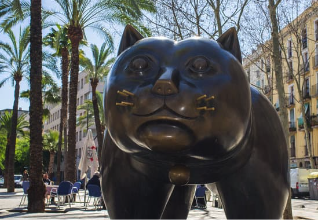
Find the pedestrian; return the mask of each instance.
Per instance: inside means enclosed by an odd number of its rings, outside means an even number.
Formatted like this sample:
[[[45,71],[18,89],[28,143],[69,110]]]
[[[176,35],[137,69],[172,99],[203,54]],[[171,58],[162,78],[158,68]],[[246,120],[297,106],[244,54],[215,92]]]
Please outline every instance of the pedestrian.
[[[43,176],[43,181],[46,185],[50,185],[51,180],[48,178],[48,174],[46,173],[44,173]]]
[[[100,173],[97,171],[96,171],[93,176],[88,182],[86,185],[86,189],[88,185],[93,184],[91,185],[96,185],[100,187]]]
[[[22,177],[22,181],[29,181],[29,175],[27,170],[24,170],[23,173]]]

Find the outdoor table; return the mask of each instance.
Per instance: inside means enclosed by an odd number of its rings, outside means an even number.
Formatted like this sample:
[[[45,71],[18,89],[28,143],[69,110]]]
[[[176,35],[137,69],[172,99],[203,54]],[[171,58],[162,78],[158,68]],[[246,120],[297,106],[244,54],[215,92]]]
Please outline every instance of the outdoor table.
[[[45,196],[47,200],[47,203],[49,203],[50,196],[52,188],[53,190],[54,188],[56,193],[57,191],[57,190],[59,186],[60,185],[46,185],[45,183],[46,187],[46,192]]]

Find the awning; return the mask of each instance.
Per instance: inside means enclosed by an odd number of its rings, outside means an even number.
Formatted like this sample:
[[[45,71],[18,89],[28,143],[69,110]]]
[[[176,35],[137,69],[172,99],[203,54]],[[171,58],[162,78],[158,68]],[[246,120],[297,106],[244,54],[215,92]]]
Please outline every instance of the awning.
[[[303,119],[302,112],[298,118],[298,126],[301,125],[303,125]],[[309,104],[307,103],[305,103],[305,113],[307,113],[309,108]]]

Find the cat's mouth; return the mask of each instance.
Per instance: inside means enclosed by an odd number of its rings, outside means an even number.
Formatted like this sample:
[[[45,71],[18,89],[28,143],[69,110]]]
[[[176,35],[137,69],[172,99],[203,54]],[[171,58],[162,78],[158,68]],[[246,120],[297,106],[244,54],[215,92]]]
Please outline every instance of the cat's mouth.
[[[168,115],[172,115],[177,117],[178,118],[184,119],[191,120],[197,119],[199,116],[194,117],[190,117],[179,114],[171,109],[167,106],[164,104],[162,107],[152,112],[147,114],[143,114],[133,113],[133,115],[141,117],[149,117],[159,115],[157,116],[163,115],[160,113],[168,113],[166,112],[171,113]]]

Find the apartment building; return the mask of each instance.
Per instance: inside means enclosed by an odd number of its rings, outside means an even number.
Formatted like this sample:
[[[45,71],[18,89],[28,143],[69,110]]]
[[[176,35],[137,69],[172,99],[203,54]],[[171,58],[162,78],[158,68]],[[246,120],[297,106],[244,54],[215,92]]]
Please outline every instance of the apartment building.
[[[76,99],[77,101],[77,106],[82,105],[87,100],[92,100],[92,89],[90,83],[88,74],[84,71],[79,73],[78,80],[78,90]],[[50,129],[59,131],[60,126],[61,108],[61,104],[57,104],[55,105],[48,105],[47,107],[50,111],[50,115],[44,123],[44,133]],[[83,127],[77,126],[76,131],[76,146],[77,166],[78,166],[80,159],[82,153],[81,150],[85,142],[85,138],[87,133],[87,128]],[[103,94],[104,86],[104,81],[100,81],[97,87],[97,91]],[[95,139],[96,146],[98,147],[98,144],[96,136],[96,130],[95,126],[89,126],[93,133],[93,136]],[[77,119],[81,116],[86,114],[86,110],[77,110]],[[62,172],[64,172],[64,165],[62,162],[61,167]],[[80,174],[78,170],[78,179]],[[68,97],[71,98],[73,97]]]
[[[284,80],[284,85],[287,101],[289,124],[289,145],[291,154],[290,167],[310,167],[310,163],[305,139],[304,124],[304,120],[307,120],[310,128],[310,133],[309,137],[312,152],[316,165],[318,165],[318,1],[313,1],[311,6],[307,9],[288,25],[280,31],[282,45],[281,50]],[[272,61],[270,52],[263,49],[268,47],[261,46],[249,56],[244,59],[243,64],[247,74],[250,74],[250,82],[266,95],[278,112],[279,110],[279,104],[278,95],[276,90],[275,79],[271,65]],[[300,100],[304,101],[305,116],[302,116]],[[268,45],[272,43],[270,40],[264,44]]]

